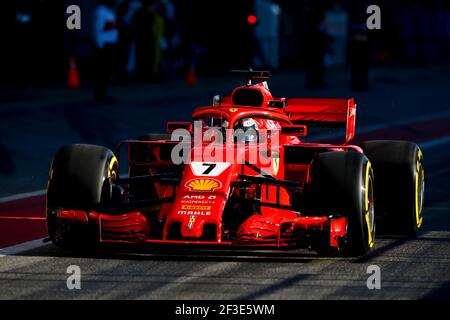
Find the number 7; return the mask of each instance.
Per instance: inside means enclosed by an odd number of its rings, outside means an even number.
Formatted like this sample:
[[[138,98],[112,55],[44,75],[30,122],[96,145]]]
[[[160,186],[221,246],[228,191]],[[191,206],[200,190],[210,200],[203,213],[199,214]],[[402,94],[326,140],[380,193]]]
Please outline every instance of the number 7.
[[[209,167],[201,174],[204,175],[208,175],[216,166],[216,164],[214,163],[204,163],[201,165]]]

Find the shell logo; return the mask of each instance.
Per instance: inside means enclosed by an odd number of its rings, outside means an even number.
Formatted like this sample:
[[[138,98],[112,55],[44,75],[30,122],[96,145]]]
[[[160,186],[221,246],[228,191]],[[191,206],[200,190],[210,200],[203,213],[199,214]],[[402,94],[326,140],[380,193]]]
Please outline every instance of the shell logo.
[[[185,186],[191,189],[189,190],[191,191],[213,191],[216,189],[221,187],[221,182],[217,180],[213,179],[193,179],[189,181],[188,181]]]

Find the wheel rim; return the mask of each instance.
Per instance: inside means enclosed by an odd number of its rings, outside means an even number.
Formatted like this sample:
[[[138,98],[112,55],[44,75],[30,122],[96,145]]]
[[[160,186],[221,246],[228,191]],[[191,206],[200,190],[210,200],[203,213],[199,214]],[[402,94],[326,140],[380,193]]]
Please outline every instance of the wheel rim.
[[[108,165],[106,168],[106,176],[103,185],[101,197],[102,201],[106,201],[106,202],[110,200],[112,196],[112,191],[113,185],[118,176],[118,161],[116,157],[112,155],[112,157],[109,161]]]
[[[422,153],[419,151],[418,157],[416,165],[415,186],[415,215],[416,227],[419,228],[422,224],[423,218],[422,214],[424,193],[425,184],[424,175],[424,171],[422,163]]]
[[[370,228],[371,233],[373,233],[375,228],[375,213],[374,209],[373,192],[373,184],[372,179],[370,176],[369,188],[369,192],[368,190],[369,195],[368,199],[369,211],[368,209],[369,214]]]
[[[419,177],[419,181],[418,200],[418,209],[420,216],[423,208],[423,199],[425,184],[424,178],[423,169],[420,172]]]
[[[369,161],[366,168],[365,191],[365,211],[364,218],[367,229],[367,241],[369,248],[373,247],[374,243],[375,218],[374,210],[373,191],[373,182],[371,166]]]

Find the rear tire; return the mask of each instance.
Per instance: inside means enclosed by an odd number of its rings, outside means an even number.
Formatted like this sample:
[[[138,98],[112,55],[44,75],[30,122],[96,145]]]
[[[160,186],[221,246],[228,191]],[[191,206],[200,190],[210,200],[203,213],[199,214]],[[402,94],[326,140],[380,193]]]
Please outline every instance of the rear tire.
[[[345,216],[348,218],[347,229],[347,235],[343,250],[344,253],[352,256],[359,256],[367,254],[374,245],[375,233],[374,201],[373,192],[373,174],[370,162],[363,154],[352,152],[327,152],[319,154],[314,158],[310,172],[311,178],[311,188],[310,192],[316,205],[315,212],[336,216]]]
[[[113,152],[106,148],[94,145],[80,144],[63,146],[56,154],[53,159],[49,174],[47,193],[47,224],[49,236],[53,243],[58,246],[73,249],[87,249],[95,245],[98,235],[96,226],[80,222],[59,222],[56,216],[58,209],[68,209],[83,210],[87,212],[94,210],[102,210],[109,204],[112,198],[112,183],[118,176],[118,162]]]
[[[376,178],[375,189],[375,196],[377,200],[377,208],[376,215],[382,219],[384,232],[396,235],[402,235],[411,236],[415,235],[422,224],[423,220],[423,216],[422,212],[424,195],[424,175],[423,156],[421,151],[417,144],[405,141],[367,141],[362,146],[364,152],[373,164],[374,172]]]

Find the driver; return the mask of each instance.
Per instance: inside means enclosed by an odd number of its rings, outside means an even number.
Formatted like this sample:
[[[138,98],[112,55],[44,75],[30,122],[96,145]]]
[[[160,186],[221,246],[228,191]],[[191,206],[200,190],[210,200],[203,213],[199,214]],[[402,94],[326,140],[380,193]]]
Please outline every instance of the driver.
[[[243,132],[243,141],[246,142],[257,142],[258,140],[258,134],[259,126],[256,120],[252,118],[242,118],[235,127],[235,130],[242,130]],[[242,133],[240,133],[236,132],[236,137],[240,138]]]

